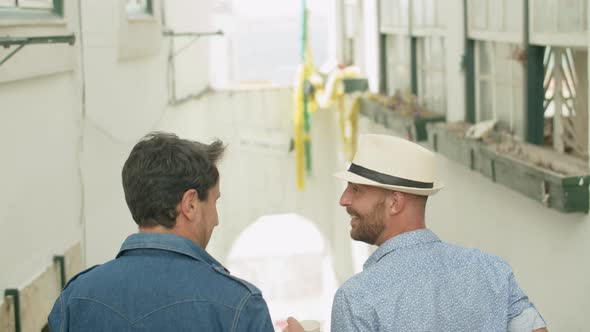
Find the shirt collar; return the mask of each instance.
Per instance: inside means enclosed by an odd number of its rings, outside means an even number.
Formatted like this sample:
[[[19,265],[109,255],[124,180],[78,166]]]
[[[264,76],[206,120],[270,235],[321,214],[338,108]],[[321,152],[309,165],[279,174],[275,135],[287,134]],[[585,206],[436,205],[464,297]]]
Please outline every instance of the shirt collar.
[[[400,234],[384,242],[367,260],[363,265],[363,269],[367,269],[375,264],[386,255],[398,249],[434,242],[440,242],[440,240],[436,234],[428,229],[420,229],[417,230]]]
[[[117,258],[123,255],[127,251],[137,249],[159,249],[179,253],[190,257],[196,260],[204,262],[212,266],[217,270],[222,270],[229,272],[215,259],[202,248],[187,238],[173,234],[151,233],[136,233],[131,235],[124,241],[118,254],[117,253]]]

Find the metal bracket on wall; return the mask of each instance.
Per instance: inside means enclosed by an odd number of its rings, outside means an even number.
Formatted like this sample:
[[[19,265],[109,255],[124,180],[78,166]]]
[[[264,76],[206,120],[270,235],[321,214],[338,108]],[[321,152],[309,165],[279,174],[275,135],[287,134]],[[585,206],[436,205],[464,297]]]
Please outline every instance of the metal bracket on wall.
[[[174,52],[171,56],[173,57],[179,54],[199,39],[203,37],[222,36],[225,34],[221,30],[210,32],[176,32],[172,30],[163,30],[163,36],[168,37],[194,37],[194,39],[190,41],[178,50]]]
[[[223,36],[225,34],[221,30],[210,32],[176,32],[172,30],[165,29],[163,32],[163,36],[170,37],[170,49],[168,57],[168,82],[169,105],[178,105],[193,99],[197,99],[211,91],[209,87],[204,88],[203,90],[196,93],[191,93],[181,98],[177,98],[176,91],[175,63],[174,58],[181,53],[201,38],[204,37]],[[174,41],[175,37],[193,37],[193,39],[189,41],[177,50],[176,51]]]
[[[7,297],[12,297],[13,299],[14,311],[14,322],[15,332],[21,332],[20,310],[20,303],[19,290],[17,289],[6,289],[4,295],[5,299]]]
[[[176,32],[172,30],[164,30],[163,33],[164,36],[181,37],[185,37],[189,36],[198,37],[210,36],[219,35],[223,35],[223,31],[220,30],[211,32]]]
[[[8,36],[4,37],[0,37],[0,46],[6,48],[17,45],[19,46],[3,58],[0,62],[0,66],[10,59],[10,58],[27,45],[38,44],[55,44],[66,43],[71,46],[75,44],[76,39],[74,34],[69,35],[48,36],[30,37],[14,37]]]
[[[60,280],[61,288],[62,290],[65,286],[66,282],[65,265],[65,256],[61,255],[55,255],[53,258],[53,262],[58,264],[60,269]]]

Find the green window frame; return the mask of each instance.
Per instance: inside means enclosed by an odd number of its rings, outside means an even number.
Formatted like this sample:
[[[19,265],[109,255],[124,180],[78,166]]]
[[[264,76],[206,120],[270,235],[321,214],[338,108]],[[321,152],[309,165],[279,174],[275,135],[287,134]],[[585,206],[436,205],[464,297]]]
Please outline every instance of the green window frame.
[[[377,4],[378,6],[378,23],[379,39],[380,93],[387,95],[393,95],[398,91],[403,94],[407,92],[414,92],[412,65],[412,42],[410,32],[410,18],[411,0],[379,0]]]
[[[426,107],[426,110],[441,114],[446,114],[447,102],[445,48],[445,37],[438,35],[426,35],[412,38],[412,91],[418,98],[420,103]]]
[[[132,17],[153,16],[153,0],[126,0],[125,7],[128,17]]]
[[[521,46],[513,43],[480,40],[476,41],[475,66],[476,116],[477,121],[496,120],[498,128],[524,139],[525,125],[524,120],[525,104],[523,98],[525,82],[523,64],[513,57],[518,51],[522,50]]]
[[[412,53],[412,40],[409,35],[388,33],[382,33],[381,36],[382,47],[381,58],[382,83],[383,91],[386,95],[393,95],[398,92],[404,94],[409,91],[415,94],[414,87],[415,78],[413,78]]]
[[[50,0],[46,1],[24,0],[0,0],[0,19],[18,19],[61,18],[64,16],[64,0]]]

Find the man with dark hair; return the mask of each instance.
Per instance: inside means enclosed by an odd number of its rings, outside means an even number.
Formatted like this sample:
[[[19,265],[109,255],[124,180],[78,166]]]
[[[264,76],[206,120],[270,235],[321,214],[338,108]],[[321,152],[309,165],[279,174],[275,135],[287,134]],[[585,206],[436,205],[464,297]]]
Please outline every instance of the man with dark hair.
[[[49,316],[50,331],[274,331],[266,303],[258,289],[247,282],[233,276],[205,250],[218,219],[216,203],[220,196],[219,173],[216,164],[222,156],[225,148],[220,140],[209,145],[182,139],[168,133],[150,133],[134,147],[123,168],[122,177],[125,197],[133,218],[139,227],[139,232],[128,237],[123,244],[116,258],[102,265],[93,267],[79,274],[68,283],[57,300]]]
[[[359,137],[359,146],[353,161],[348,170],[334,175],[348,184],[339,201],[350,216],[350,236],[355,240],[378,246],[376,250],[365,262],[362,272],[352,277],[339,288],[335,295],[332,309],[331,328],[333,332],[410,331],[433,331],[474,332],[479,331],[546,332],[546,323],[518,285],[509,265],[500,258],[477,249],[468,249],[442,242],[434,232],[426,228],[425,210],[428,197],[443,189],[443,184],[435,181],[435,166],[434,153],[415,143],[391,136],[370,134]],[[293,318],[288,318],[287,332],[302,332],[304,328]]]

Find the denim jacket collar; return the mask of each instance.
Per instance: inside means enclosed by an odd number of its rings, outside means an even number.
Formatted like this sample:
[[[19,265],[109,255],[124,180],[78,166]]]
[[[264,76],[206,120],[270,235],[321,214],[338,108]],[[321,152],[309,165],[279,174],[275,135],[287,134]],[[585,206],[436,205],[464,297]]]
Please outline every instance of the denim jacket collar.
[[[159,249],[174,252],[188,256],[196,260],[204,262],[210,265],[217,270],[222,270],[229,273],[225,267],[198,245],[186,238],[175,234],[149,233],[136,233],[129,236],[123,243],[119,252],[116,257],[120,257],[127,251],[137,249]]]
[[[400,234],[384,242],[367,260],[364,264],[362,269],[366,269],[377,263],[382,258],[388,254],[398,249],[434,242],[440,242],[440,240],[436,234],[428,229],[421,229]]]

